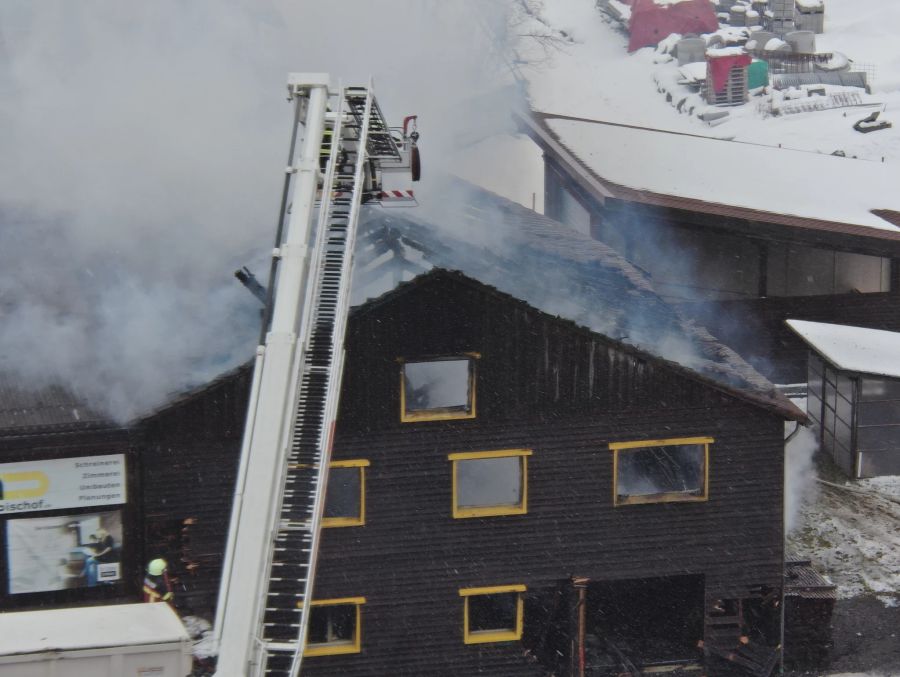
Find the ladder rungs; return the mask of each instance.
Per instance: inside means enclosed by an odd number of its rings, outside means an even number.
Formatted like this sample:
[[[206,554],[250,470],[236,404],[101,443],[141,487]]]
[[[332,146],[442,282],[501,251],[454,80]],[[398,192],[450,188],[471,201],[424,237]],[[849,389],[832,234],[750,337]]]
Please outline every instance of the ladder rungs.
[[[264,646],[264,650],[276,652],[280,651],[289,652],[295,652],[299,643],[285,643],[267,642]]]

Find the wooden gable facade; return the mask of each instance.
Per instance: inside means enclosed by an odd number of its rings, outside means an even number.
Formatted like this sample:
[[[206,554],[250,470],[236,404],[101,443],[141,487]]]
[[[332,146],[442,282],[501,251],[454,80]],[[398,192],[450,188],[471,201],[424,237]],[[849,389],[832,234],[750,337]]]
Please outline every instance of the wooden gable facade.
[[[579,647],[602,641],[604,632],[627,636],[629,623],[676,633],[678,647],[630,649],[644,661],[664,661],[666,651],[682,661],[700,657],[699,641],[710,647],[728,644],[754,624],[755,642],[776,646],[783,559],[783,420],[795,412],[767,409],[686,370],[543,313],[459,274],[436,270],[353,312],[346,341],[347,357],[332,467],[363,467],[364,520],[354,526],[325,528],[314,596],[320,604],[355,604],[358,626],[353,643],[314,653],[303,664],[307,675],[573,675]],[[704,492],[699,500],[617,505],[614,484],[616,447],[649,440],[709,441]],[[439,359],[469,360],[473,365],[471,416],[402,421],[402,376],[405,363]],[[506,453],[524,456],[522,509],[504,514],[465,514],[455,510],[454,464],[460,459]],[[516,595],[521,601],[520,627],[492,641],[479,641],[468,626],[470,597],[480,592]],[[585,590],[586,616],[579,641],[575,579]]]

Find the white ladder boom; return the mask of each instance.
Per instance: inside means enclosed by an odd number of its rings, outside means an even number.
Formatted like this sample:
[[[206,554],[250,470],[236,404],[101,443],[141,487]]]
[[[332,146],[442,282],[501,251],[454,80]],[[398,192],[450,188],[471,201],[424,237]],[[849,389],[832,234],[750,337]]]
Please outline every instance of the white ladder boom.
[[[288,87],[295,105],[295,124],[280,223],[284,221],[289,194],[293,189],[289,223],[274,255],[279,270],[270,326],[258,351],[218,604],[215,633],[219,648],[217,677],[296,677],[300,670],[309,618],[329,462],[343,367],[343,346],[349,302],[353,250],[360,207],[372,178],[366,174],[369,161],[400,158],[369,86],[329,91],[328,76],[319,74],[291,74]],[[300,119],[304,118],[299,154],[292,158]],[[316,218],[314,246],[308,247]],[[321,160],[326,157],[325,172],[321,175]]]

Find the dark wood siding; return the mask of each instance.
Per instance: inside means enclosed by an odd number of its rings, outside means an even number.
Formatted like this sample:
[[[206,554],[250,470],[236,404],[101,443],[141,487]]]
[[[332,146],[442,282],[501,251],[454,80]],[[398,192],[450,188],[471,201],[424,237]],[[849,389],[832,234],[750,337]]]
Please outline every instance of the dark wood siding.
[[[144,420],[138,429],[145,460],[143,476],[147,559],[162,555],[169,562],[171,571],[177,578],[176,599],[179,608],[186,612],[209,613],[214,611],[229,521],[246,411],[251,373],[250,367],[244,367]]]
[[[378,429],[399,426],[400,360],[477,353],[477,404],[479,421],[522,420],[548,421],[589,415],[600,408],[663,407],[679,401],[712,407],[725,400],[717,391],[656,360],[562,320],[554,319],[504,295],[487,293],[482,286],[465,283],[458,275],[436,275],[392,298],[388,307],[375,305],[375,310],[358,314],[351,322],[346,344],[348,354],[339,418],[341,431]]]
[[[364,595],[362,654],[311,658],[304,664],[309,675],[529,674],[521,644],[464,645],[460,588],[523,583],[532,598],[574,575],[606,580],[697,574],[705,577],[707,597],[748,597],[752,587],[780,588],[782,573],[782,482],[783,424],[780,419],[675,373],[658,361],[646,359],[498,297],[446,279],[433,285],[424,284],[353,320],[348,341],[348,361],[334,459],[369,459],[366,526],[325,530],[315,596],[322,599]],[[612,441],[711,435],[709,501],[612,507]],[[474,420],[399,424],[399,368],[395,358],[453,354],[478,351],[478,417]],[[528,515],[462,519],[451,518],[451,452],[530,448]]]
[[[475,645],[463,644],[461,587],[526,584],[526,624],[548,612],[542,601],[572,575],[608,580],[690,575],[704,576],[707,597],[752,597],[751,588],[782,585],[782,534],[783,422],[777,417],[652,358],[534,310],[501,294],[447,273],[416,282],[352,314],[346,344],[348,350],[334,453],[335,460],[367,459],[367,525],[327,529],[323,535],[315,597],[321,599],[363,596],[361,654],[313,657],[304,662],[305,675],[544,675],[518,642]],[[141,425],[148,462],[145,472],[147,516],[162,520],[192,519],[204,546],[191,583],[190,604],[212,606],[226,534],[250,374],[245,368],[153,416]],[[612,507],[612,441],[711,435],[709,501]],[[527,515],[461,519],[451,518],[451,452],[530,448]],[[400,358],[477,354],[477,416],[474,420],[399,422]]]

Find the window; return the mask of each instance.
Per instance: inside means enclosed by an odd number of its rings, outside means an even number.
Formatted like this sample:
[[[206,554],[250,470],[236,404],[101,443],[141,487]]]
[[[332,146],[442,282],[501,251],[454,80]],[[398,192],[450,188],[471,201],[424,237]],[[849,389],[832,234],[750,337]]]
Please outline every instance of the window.
[[[365,524],[365,485],[366,469],[369,465],[369,461],[364,460],[333,461],[329,467],[329,472],[324,513],[322,527],[331,527],[361,526]]]
[[[448,458],[452,463],[452,490],[453,498],[452,513],[455,518],[525,514],[527,510],[527,460],[533,451],[521,449],[504,450],[450,454]]]
[[[401,422],[419,421],[475,418],[475,365],[473,357],[454,357],[427,361],[407,361],[402,364],[401,373]]]
[[[517,640],[521,639],[523,624],[523,593],[527,588],[523,585],[509,585],[505,586],[461,589],[459,593],[464,600],[464,640],[466,644],[484,643]]]
[[[313,601],[310,615],[306,646],[304,656],[312,656],[346,654],[360,652],[361,642],[361,607],[366,601],[364,597],[347,598]]]
[[[712,437],[688,438],[616,443],[608,445],[614,454],[614,502],[615,506],[647,503],[705,501],[707,497],[708,473],[708,450]]]

